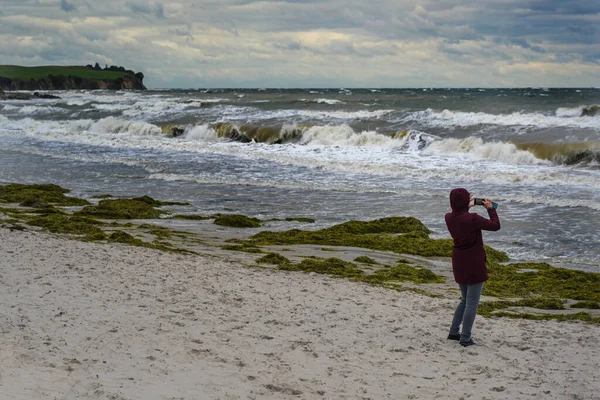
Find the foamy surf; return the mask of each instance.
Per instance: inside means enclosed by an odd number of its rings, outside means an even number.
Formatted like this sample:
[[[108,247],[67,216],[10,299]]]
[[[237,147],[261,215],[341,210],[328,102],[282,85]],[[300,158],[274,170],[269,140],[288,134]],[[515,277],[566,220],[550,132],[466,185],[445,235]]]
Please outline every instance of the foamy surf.
[[[600,89],[498,89],[475,90],[451,89],[403,90],[349,89],[245,90],[203,90],[130,92],[94,91],[57,92],[63,99],[1,102],[0,107],[0,180],[30,182],[48,181],[85,193],[144,194],[158,198],[190,201],[199,210],[221,212],[223,208],[248,215],[297,214],[297,209],[317,217],[319,227],[354,219],[371,219],[392,215],[415,215],[444,238],[443,214],[447,211],[447,192],[458,185],[499,202],[503,226],[492,245],[527,259],[546,257],[552,262],[564,260],[586,267],[600,263],[597,224],[600,218],[599,120]]]
[[[417,121],[430,126],[439,127],[469,127],[481,125],[502,126],[520,126],[540,128],[568,127],[586,129],[600,129],[600,118],[585,116],[574,116],[570,113],[562,112],[558,115],[547,115],[540,113],[528,113],[516,112],[509,114],[501,114],[497,115],[480,112],[461,112],[448,110],[436,111],[432,109],[414,112],[410,113],[401,119],[402,122]]]

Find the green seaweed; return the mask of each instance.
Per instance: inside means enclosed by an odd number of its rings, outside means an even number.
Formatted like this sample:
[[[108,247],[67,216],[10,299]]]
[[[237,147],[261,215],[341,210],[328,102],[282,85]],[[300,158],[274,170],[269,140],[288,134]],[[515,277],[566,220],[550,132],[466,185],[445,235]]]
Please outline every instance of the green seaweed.
[[[398,264],[397,266],[381,269],[376,271],[372,274],[364,277],[361,281],[372,283],[381,283],[395,281],[408,281],[419,284],[424,283],[442,283],[446,281],[445,277],[437,275],[430,270],[422,267],[417,267],[405,264]]]
[[[165,251],[173,252],[178,253],[184,253],[197,254],[196,252],[184,249],[176,248],[172,247],[172,244],[159,241],[156,241],[152,243],[146,242],[136,238],[129,234],[120,230],[112,232],[108,237],[106,241],[116,243],[121,243],[129,245],[134,246],[149,248]]]
[[[432,239],[428,237],[429,230],[419,221],[412,217],[392,217],[368,222],[358,221],[351,221],[346,223],[315,231],[308,231],[296,229],[280,232],[264,231],[250,237],[249,241],[260,246],[306,244],[313,244],[329,246],[344,246],[364,248],[425,256],[440,256],[451,257],[453,242],[449,239]],[[492,260],[508,261],[507,254],[486,247],[492,252],[488,257]],[[406,232],[400,235],[396,234]]]
[[[145,195],[143,196],[134,198],[131,200],[135,200],[143,202],[153,207],[157,207],[173,205],[180,205],[187,206],[191,205],[190,203],[180,202],[169,202],[161,201],[154,199],[149,196]]]
[[[498,311],[490,316],[497,317],[506,317],[516,319],[541,320],[573,321],[581,321],[596,324],[600,324],[600,317],[595,317],[589,314],[590,313],[581,312],[573,314],[565,314],[521,313],[517,313],[502,311]]]
[[[244,215],[236,214],[220,214],[215,218],[214,223],[215,224],[223,226],[243,228],[252,228],[261,226],[260,220],[256,218],[252,218]]]
[[[290,260],[280,254],[271,252],[260,258],[256,260],[256,263],[263,264],[272,264],[280,266],[286,264],[290,264]]]
[[[53,214],[59,214],[66,215],[66,213],[62,210],[51,205],[45,205],[47,206],[37,207],[28,211],[31,213],[42,215]]]
[[[579,301],[569,306],[572,308],[577,308],[596,309],[600,309],[600,304],[599,302],[591,301]]]
[[[305,223],[314,223],[316,222],[315,219],[311,218],[301,217],[289,217],[284,219],[286,220],[284,221],[293,221]]]
[[[297,264],[288,263],[279,265],[279,270],[294,271],[313,272],[321,274],[324,274],[340,278],[344,277],[347,278],[356,278],[364,275],[364,272],[355,265],[355,264],[341,260],[337,258],[329,258],[324,260],[320,259],[309,258],[303,260]]]
[[[214,216],[195,215],[193,214],[178,214],[180,215],[175,215],[171,217],[171,219],[190,220],[206,220],[213,219],[216,217]]]
[[[488,267],[489,279],[484,286],[484,294],[489,296],[502,297],[528,297],[537,296],[554,297],[577,300],[600,301],[600,274],[554,267],[546,263],[517,263],[507,265],[493,264]]]
[[[156,247],[158,248],[163,247],[167,247],[172,248],[173,246],[174,245],[169,242],[163,241],[155,239],[155,240],[152,241],[152,245],[153,244],[160,247]]]
[[[75,217],[59,214],[49,214],[29,218],[25,221],[30,225],[42,227],[43,230],[55,233],[67,234],[84,235],[89,240],[101,240],[105,239],[105,233],[97,226],[102,224],[101,223],[92,219],[80,217]]]
[[[552,310],[565,310],[564,306],[565,300],[553,297],[551,298],[537,296],[518,300],[505,300],[481,302],[479,305],[478,311],[481,315],[488,316],[492,315],[492,313],[498,310],[514,307],[525,307]]]
[[[29,218],[32,214],[38,215],[51,214],[66,214],[65,212],[58,208],[49,205],[44,207],[32,208],[6,208],[0,207],[0,211],[7,215],[19,219]]]
[[[133,245],[145,247],[148,243],[142,241],[142,240],[134,238],[133,236],[121,230],[118,230],[111,233],[107,240],[111,242],[123,243]]]
[[[517,263],[506,265],[491,263],[488,267],[489,279],[484,286],[484,295],[505,298],[519,298],[515,300],[504,300],[480,303],[480,313],[485,316],[504,316],[514,318],[537,319],[552,319],[561,321],[574,320],[580,320],[593,323],[600,323],[600,318],[593,317],[586,313],[568,314],[551,314],[525,313],[506,311],[496,311],[514,307],[526,307],[542,309],[563,310],[568,299],[581,300],[570,308],[592,308],[600,302],[600,274],[554,267],[546,263]]]
[[[29,185],[23,184],[9,184],[4,186],[0,186],[0,201],[6,203],[17,203],[22,206],[33,207],[44,207],[49,205],[66,206],[80,206],[90,204],[87,200],[73,197],[65,196],[65,193],[69,193],[69,190],[54,184],[33,184]]]
[[[166,212],[160,210],[156,210],[149,202],[138,199],[115,199],[113,200],[101,200],[97,206],[87,206],[80,210],[75,212],[74,215],[86,216],[90,216],[103,219],[156,219]]]
[[[388,217],[370,221],[359,221],[353,220],[321,230],[332,234],[354,234],[356,235],[365,234],[388,233],[392,234],[414,232],[421,232],[428,234],[432,232],[420,221],[413,217]]]
[[[375,265],[379,264],[378,262],[374,260],[367,256],[357,256],[353,261],[360,263],[372,265]]]
[[[354,263],[341,260],[337,258],[320,259],[320,258],[311,257],[305,259],[298,264],[288,263],[284,263],[279,266],[280,270],[311,272],[328,275],[339,278],[348,278],[352,280],[372,284],[386,286],[392,288],[397,288],[397,285],[386,285],[390,282],[407,281],[411,281],[415,283],[440,283],[445,281],[446,278],[436,275],[428,269],[401,264],[395,267],[384,268],[371,274],[367,274]]]

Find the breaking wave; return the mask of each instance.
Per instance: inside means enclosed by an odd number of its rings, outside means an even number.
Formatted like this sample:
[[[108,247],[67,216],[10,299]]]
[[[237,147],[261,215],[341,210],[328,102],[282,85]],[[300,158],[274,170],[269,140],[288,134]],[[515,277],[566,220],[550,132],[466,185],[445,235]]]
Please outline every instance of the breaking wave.
[[[79,140],[91,143],[113,145],[110,141],[119,138],[119,144],[123,140],[142,146],[179,146],[193,146],[200,142],[218,142],[257,143],[272,145],[294,144],[307,146],[338,147],[358,147],[437,156],[464,157],[472,159],[493,160],[509,165],[560,165],[596,168],[600,165],[600,144],[595,142],[562,143],[558,144],[540,142],[526,143],[516,143],[500,141],[487,141],[478,137],[470,137],[463,139],[441,137],[413,129],[385,134],[372,130],[356,131],[348,124],[303,126],[294,124],[276,126],[224,123],[179,126],[175,125],[163,125],[117,117],[107,117],[96,121],[87,119],[64,121],[39,121],[29,118],[14,120],[0,115],[3,132],[22,131],[31,136],[37,136],[53,140]],[[148,138],[155,137],[160,143],[141,141],[141,137]],[[169,145],[169,138],[183,139]]]
[[[281,144],[292,143],[304,145],[343,146],[350,146],[392,148],[399,148],[412,151],[422,150],[436,140],[437,136],[414,130],[407,130],[390,135],[386,135],[373,131],[356,132],[348,124],[305,127],[301,127],[294,125],[285,125],[281,127],[265,127],[250,125],[239,125],[228,123],[218,123],[212,126],[205,124],[186,128],[183,132],[184,137],[191,140],[203,140],[212,141],[222,139],[244,143],[252,143]]]
[[[503,142],[485,142],[480,138],[474,137],[470,137],[465,139],[446,139],[434,142],[428,147],[427,152],[446,154],[464,154],[483,159],[489,159],[501,161],[512,164],[539,164],[548,162],[537,157],[532,153],[526,150],[518,148],[515,144]]]
[[[556,164],[571,165],[589,165],[596,166],[600,165],[600,143],[586,142],[580,142],[578,143],[564,143],[560,144],[546,143],[521,143],[516,145],[518,149],[528,151],[538,158],[551,161]]]
[[[408,122],[415,121],[435,127],[468,127],[482,125],[507,126],[530,126],[538,128],[565,127],[600,129],[600,118],[596,118],[598,111],[598,106],[582,107],[576,111],[565,111],[568,109],[563,109],[555,115],[545,115],[541,113],[525,113],[517,112],[509,114],[498,115],[479,112],[460,112],[447,110],[437,111],[430,109],[422,111],[411,112],[399,122]]]
[[[556,116],[561,117],[592,117],[600,114],[600,106],[595,104],[588,106],[583,106],[571,108],[564,107],[556,110]]]

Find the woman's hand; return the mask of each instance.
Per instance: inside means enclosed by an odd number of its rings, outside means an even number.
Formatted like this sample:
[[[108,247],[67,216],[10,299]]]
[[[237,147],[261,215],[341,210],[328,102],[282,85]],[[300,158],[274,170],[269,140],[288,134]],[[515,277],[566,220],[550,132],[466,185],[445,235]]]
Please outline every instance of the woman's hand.
[[[493,208],[493,205],[491,200],[486,198],[485,200],[484,198],[483,204],[484,208],[489,209]]]

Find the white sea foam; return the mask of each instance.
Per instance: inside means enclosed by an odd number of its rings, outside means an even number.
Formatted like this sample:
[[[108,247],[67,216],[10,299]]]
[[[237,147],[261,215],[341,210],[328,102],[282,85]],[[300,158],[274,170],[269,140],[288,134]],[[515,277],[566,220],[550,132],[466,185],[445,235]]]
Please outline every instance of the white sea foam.
[[[541,195],[537,194],[535,196],[527,195],[522,195],[518,193],[511,196],[511,201],[524,204],[540,204],[564,208],[574,208],[583,207],[596,210],[600,210],[600,203],[590,201],[586,199],[582,199],[567,197],[567,198],[556,196]]]
[[[580,117],[584,107],[582,106],[580,107],[576,107],[572,108],[562,107],[557,109],[555,113],[557,117]]]
[[[394,110],[379,110],[373,111],[363,110],[351,112],[345,111],[324,111],[302,110],[296,110],[296,114],[302,116],[313,118],[324,119],[353,120],[358,119],[362,119],[379,118],[390,113]]]
[[[225,101],[225,99],[217,98],[203,98],[201,99],[194,99],[194,101],[190,103],[196,105],[201,105],[204,103],[217,103]]]
[[[168,115],[171,116],[177,114],[181,114],[188,106],[187,104],[170,101],[154,101],[149,103],[145,102],[139,102],[123,111],[123,115],[133,118],[140,119],[150,119],[154,120]]]
[[[512,143],[496,142],[485,142],[480,138],[474,137],[470,137],[465,139],[446,139],[433,142],[428,147],[426,152],[441,154],[466,154],[476,158],[497,160],[511,164],[551,164],[549,161],[536,158],[530,151],[520,150]]]
[[[414,112],[403,118],[401,122],[417,121],[436,127],[465,127],[481,125],[518,126],[531,126],[540,128],[563,127],[588,128],[600,129],[600,118],[592,117],[578,117],[572,116],[572,112],[563,112],[570,115],[552,116],[539,113],[522,113],[518,112],[504,115],[497,115],[478,112],[479,113],[467,112],[457,112],[448,110],[438,111],[427,109],[428,110]]]
[[[103,103],[96,103],[91,105],[92,108],[97,110],[104,111],[112,112],[113,111],[120,111],[125,107],[121,104]]]
[[[191,127],[186,129],[182,137],[193,142],[205,142],[222,141],[217,135],[216,131],[207,124],[203,124],[205,125],[200,125]]]
[[[304,120],[318,120],[327,123],[333,123],[348,122],[356,120],[364,120],[381,118],[394,110],[381,110],[371,111],[367,110],[351,111],[327,111],[305,110],[294,109],[276,110],[271,110],[265,111],[251,107],[226,105],[213,109],[218,118],[217,122],[231,122],[231,120],[242,120],[246,122],[253,122],[258,123],[264,120],[273,119],[279,119],[283,120],[301,118]]]
[[[125,120],[113,117],[107,117],[94,123],[89,127],[89,131],[94,134],[115,133],[120,134],[125,133],[137,136],[157,136],[162,134],[161,128],[155,125],[145,122]]]
[[[116,148],[116,157],[123,151],[127,153],[129,149],[140,149],[220,154],[255,160],[267,160],[287,165],[296,165],[325,171],[366,174],[373,179],[409,179],[415,187],[429,187],[434,182],[478,182],[484,177],[488,184],[525,187],[547,187],[559,186],[566,190],[600,190],[600,180],[594,172],[558,166],[536,159],[528,152],[519,150],[509,143],[487,143],[475,137],[467,140],[441,139],[414,130],[398,137],[385,136],[372,131],[356,132],[348,125],[314,127],[307,130],[302,137],[302,144],[271,145],[262,143],[234,143],[220,139],[209,125],[190,126],[183,135],[177,138],[166,138],[159,127],[149,123],[110,117],[95,121],[90,120],[64,121],[38,121],[28,118],[14,121],[0,115],[0,135],[14,135],[16,131],[43,140],[60,141],[74,145],[79,144],[110,147]],[[425,151],[418,148],[422,143],[426,143]]]
[[[378,133],[373,131],[365,131],[358,133],[353,130],[349,125],[345,125],[316,126],[310,128],[303,133],[301,143],[304,144],[333,146],[359,146],[388,147],[390,148],[402,146],[404,142]]]
[[[68,110],[58,107],[38,105],[26,105],[28,106],[19,107],[18,112],[19,114],[28,115],[48,114],[55,113],[64,113]]]

